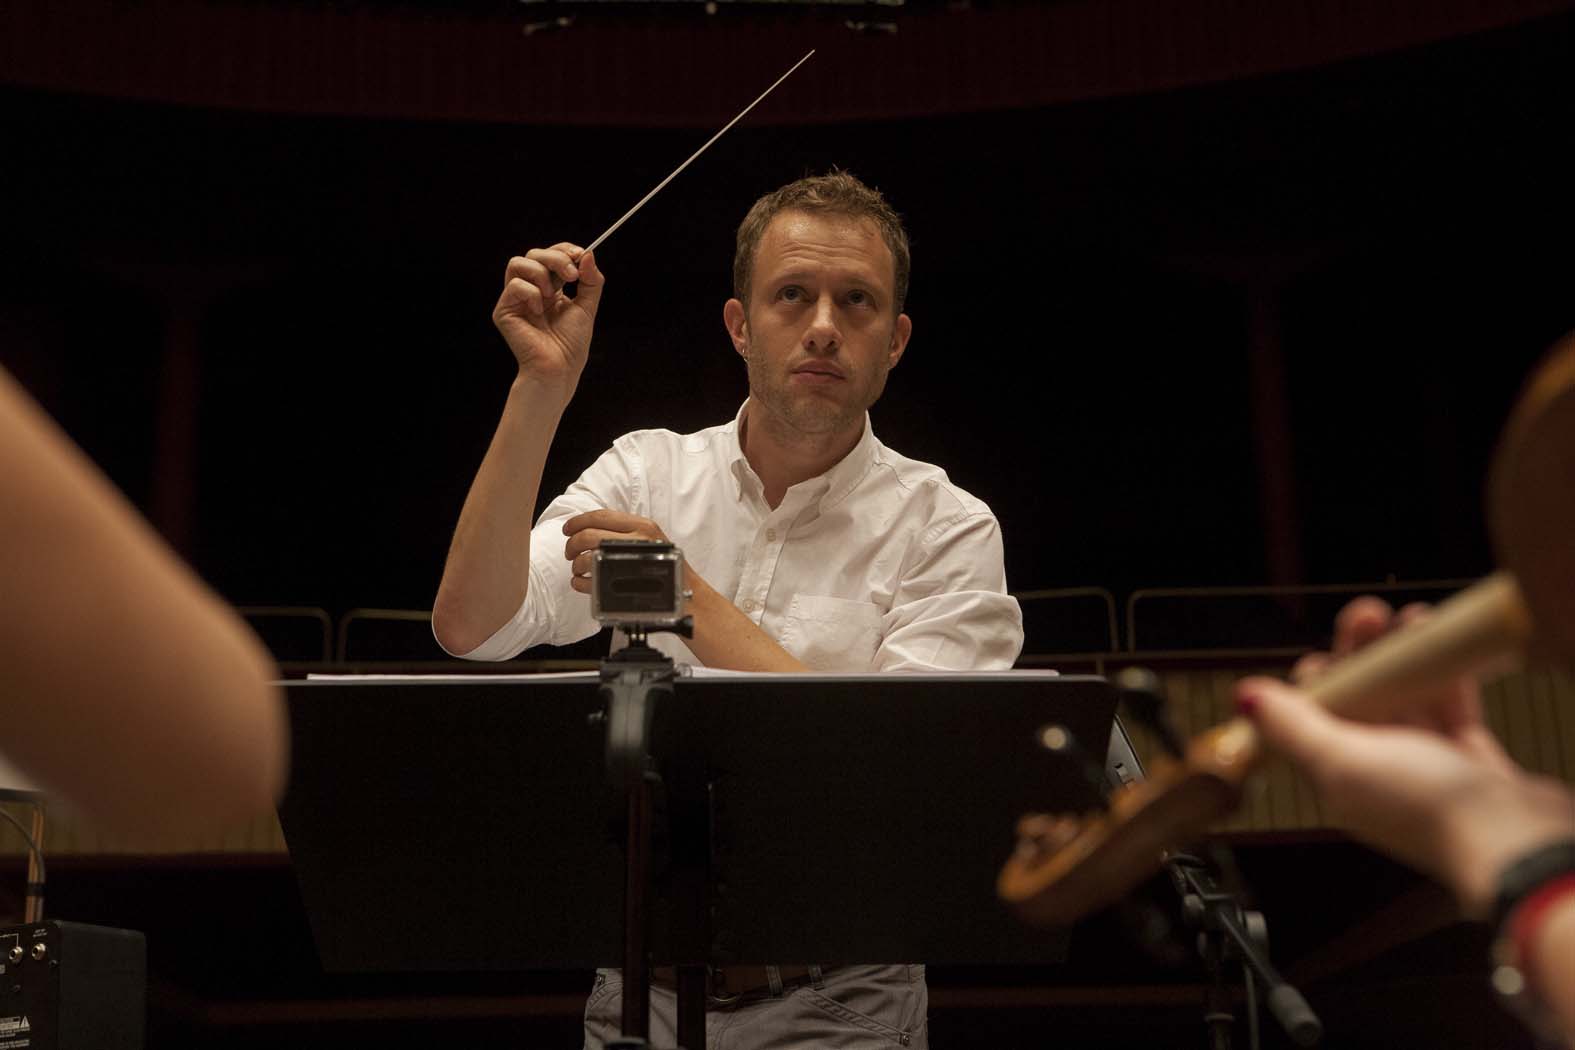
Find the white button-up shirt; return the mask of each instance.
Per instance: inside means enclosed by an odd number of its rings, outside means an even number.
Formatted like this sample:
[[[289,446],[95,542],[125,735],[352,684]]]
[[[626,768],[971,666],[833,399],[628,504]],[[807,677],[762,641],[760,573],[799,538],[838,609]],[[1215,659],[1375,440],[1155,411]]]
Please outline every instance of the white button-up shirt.
[[[609,508],[651,519],[681,549],[689,566],[794,656],[813,669],[831,672],[886,670],[990,670],[1011,668],[1024,642],[1020,607],[1006,592],[1000,525],[984,503],[950,482],[942,469],[895,454],[876,439],[866,417],[862,438],[852,451],[826,473],[791,487],[775,510],[765,502],[763,485],[743,454],[738,435],[748,401],[731,423],[686,435],[653,429],[626,434],[543,512],[532,532],[528,595],[512,619],[466,657],[479,660],[505,660],[536,644],[571,644],[601,629],[590,613],[590,598],[573,590],[561,524],[575,514]],[[676,634],[651,634],[649,642],[678,662],[699,663]]]

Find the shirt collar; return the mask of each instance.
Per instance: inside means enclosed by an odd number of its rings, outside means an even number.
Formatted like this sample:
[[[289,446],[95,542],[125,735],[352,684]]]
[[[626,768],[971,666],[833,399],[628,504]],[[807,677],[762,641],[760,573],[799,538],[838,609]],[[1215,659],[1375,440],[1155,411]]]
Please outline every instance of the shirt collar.
[[[733,421],[726,429],[727,436],[724,445],[728,468],[733,476],[736,499],[743,500],[746,491],[761,492],[763,484],[753,470],[743,452],[741,441],[743,420],[748,403],[747,397],[736,413]]]
[[[793,489],[808,488],[821,511],[833,507],[847,497],[867,474],[877,458],[879,446],[866,411],[860,440],[850,452],[823,474],[799,484]],[[743,453],[741,438],[744,417],[750,401],[746,398],[729,427],[726,445],[729,468],[734,478],[736,498],[742,499],[746,491],[763,492],[763,485]]]
[[[860,439],[851,451],[824,475],[831,482],[820,500],[820,508],[822,512],[835,506],[848,496],[866,476],[876,461],[879,446],[866,411]]]

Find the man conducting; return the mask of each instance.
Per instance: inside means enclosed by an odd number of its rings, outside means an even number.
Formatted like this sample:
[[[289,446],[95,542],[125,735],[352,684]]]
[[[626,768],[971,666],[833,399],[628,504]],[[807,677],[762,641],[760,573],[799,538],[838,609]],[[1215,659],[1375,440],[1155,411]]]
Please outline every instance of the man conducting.
[[[735,296],[723,306],[725,328],[748,369],[749,394],[733,421],[686,436],[652,429],[623,435],[530,525],[550,444],[584,368],[605,280],[592,254],[565,242],[510,260],[493,318],[519,365],[502,416],[461,512],[433,611],[434,633],[446,651],[475,659],[506,659],[537,643],[570,644],[599,630],[588,608],[592,551],[605,539],[671,540],[684,552],[693,638],[654,634],[649,642],[680,662],[746,671],[897,671],[1006,669],[1022,645],[1021,613],[1006,591],[999,524],[984,503],[952,484],[940,468],[903,457],[875,439],[867,414],[908,345],[913,323],[903,310],[910,269],[907,234],[884,197],[848,173],[798,180],[757,200],[739,227],[734,265]],[[925,1047],[927,1001],[922,966],[761,968],[720,975],[732,1001],[708,1012],[708,1031],[726,1030],[729,1049],[882,1044]],[[618,976],[602,973],[586,1010],[586,1046],[595,1049],[618,1032]],[[653,1045],[674,1044],[672,991],[652,988]],[[570,299],[561,287],[576,280],[579,293]]]

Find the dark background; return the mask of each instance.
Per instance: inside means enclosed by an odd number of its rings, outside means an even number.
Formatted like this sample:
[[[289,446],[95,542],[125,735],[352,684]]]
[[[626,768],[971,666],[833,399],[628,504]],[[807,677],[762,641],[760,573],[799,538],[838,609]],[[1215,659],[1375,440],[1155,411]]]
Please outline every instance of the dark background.
[[[915,339],[873,417],[880,438],[905,454],[939,463],[1001,517],[1012,589],[1365,581],[1475,575],[1493,564],[1480,513],[1482,482],[1493,439],[1528,367],[1575,319],[1575,212],[1564,151],[1575,106],[1567,81],[1575,18],[1553,14],[1484,32],[1288,72],[1055,105],[876,120],[818,121],[796,107],[857,78],[829,48],[652,202],[599,252],[609,283],[591,363],[560,432],[544,488],[559,490],[621,431],[652,425],[690,431],[729,418],[744,394],[743,372],[721,328],[735,225],[754,197],[798,175],[841,165],[883,189],[911,224]],[[488,317],[508,255],[562,238],[589,241],[710,134],[710,128],[356,117],[175,104],[16,84],[0,87],[6,153],[0,265],[0,363],[11,369],[226,597],[237,603],[428,608],[456,513],[500,411],[512,364]],[[786,38],[714,91],[740,107],[802,52]],[[673,77],[704,76],[704,52],[673,61]],[[649,84],[652,126],[667,122],[662,83]],[[695,32],[724,48],[728,26],[718,17]],[[575,25],[554,46],[577,48]]]
[[[507,258],[533,245],[594,237],[811,45],[818,55],[617,234],[598,255],[610,279],[591,363],[558,437],[545,489],[560,490],[620,432],[654,425],[687,431],[728,419],[744,395],[743,371],[722,330],[735,224],[758,194],[839,164],[886,190],[913,234],[915,339],[872,418],[887,445],[944,466],[1001,517],[1012,589],[1335,583],[1472,576],[1494,564],[1480,506],[1492,443],[1527,369],[1575,320],[1575,203],[1569,165],[1575,18],[1554,0],[1190,1],[912,2],[905,9],[727,5],[715,17],[658,5],[513,4],[512,0],[10,0],[0,14],[0,359],[226,598],[243,605],[428,607],[462,498],[501,409],[512,365],[488,318]],[[53,914],[149,931],[153,1046],[573,1045],[587,974],[326,977],[319,971],[286,857],[66,858],[51,866]],[[1332,1047],[1525,1045],[1482,982],[1483,931],[1414,917],[1416,878],[1352,845],[1304,835],[1237,844],[1275,934],[1275,954],[1325,1017]],[[934,1045],[1202,1045],[1197,968],[1158,972],[1109,921],[1075,931],[1072,965],[1054,973],[932,973]],[[1047,619],[1037,649],[1083,649]],[[523,25],[572,11],[573,25],[527,36]],[[1208,622],[1205,645],[1240,636],[1240,624]],[[1265,1019],[1266,1046],[1288,1045]]]

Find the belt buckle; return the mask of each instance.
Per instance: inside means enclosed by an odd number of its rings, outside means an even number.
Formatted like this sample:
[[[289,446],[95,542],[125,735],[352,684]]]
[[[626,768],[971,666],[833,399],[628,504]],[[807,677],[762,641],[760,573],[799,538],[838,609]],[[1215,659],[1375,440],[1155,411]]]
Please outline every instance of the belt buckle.
[[[713,1005],[724,1006],[731,1005],[742,998],[742,991],[731,994],[723,992],[719,993],[715,989],[725,986],[725,978],[721,968],[708,965],[707,970],[708,977],[711,988],[707,993],[707,1001]]]

